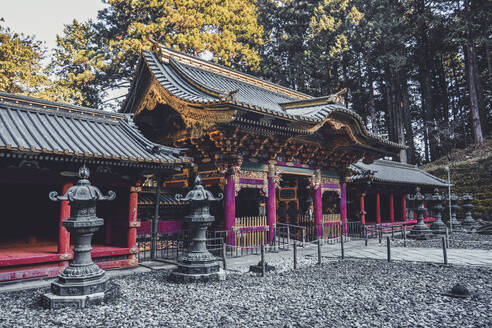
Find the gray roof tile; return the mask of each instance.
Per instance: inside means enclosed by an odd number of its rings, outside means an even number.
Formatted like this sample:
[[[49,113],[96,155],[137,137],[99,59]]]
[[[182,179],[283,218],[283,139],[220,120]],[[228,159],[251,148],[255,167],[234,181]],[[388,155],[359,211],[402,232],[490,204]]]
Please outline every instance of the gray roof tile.
[[[351,177],[353,181],[363,180],[367,179],[380,182],[396,183],[400,183],[416,185],[423,185],[439,187],[447,187],[448,185],[446,181],[432,175],[420,169],[416,166],[387,160],[377,160],[370,164],[365,164],[361,161],[351,165],[351,169],[359,173]]]
[[[108,112],[53,102],[0,92],[0,149],[8,149],[20,151],[48,153],[63,153],[69,155],[88,157],[105,157],[120,160],[169,164],[185,162],[189,159],[180,155],[179,149],[157,145],[145,138],[134,124],[129,115]]]

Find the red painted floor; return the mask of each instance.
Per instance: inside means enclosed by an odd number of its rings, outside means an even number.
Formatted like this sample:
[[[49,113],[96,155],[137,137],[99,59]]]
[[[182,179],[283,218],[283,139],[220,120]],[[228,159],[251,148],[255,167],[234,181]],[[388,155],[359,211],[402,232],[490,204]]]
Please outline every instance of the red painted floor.
[[[60,254],[57,254],[57,245],[54,243],[50,244],[33,245],[17,244],[6,244],[0,245],[0,267],[16,265],[22,265],[40,263],[44,263],[60,261]],[[129,254],[129,249],[124,247],[119,247],[103,245],[93,245],[92,256],[97,257],[112,256]]]

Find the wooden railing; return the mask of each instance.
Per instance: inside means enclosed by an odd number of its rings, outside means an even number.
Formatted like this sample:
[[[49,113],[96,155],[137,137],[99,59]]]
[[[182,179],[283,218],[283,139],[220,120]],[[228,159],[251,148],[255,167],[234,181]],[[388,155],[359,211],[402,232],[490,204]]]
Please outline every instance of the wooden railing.
[[[235,219],[235,224],[232,228],[232,239],[234,246],[240,249],[246,249],[257,248],[264,244],[268,242],[268,236],[267,236],[269,228],[267,222],[267,216],[255,216],[253,217],[240,217]]]

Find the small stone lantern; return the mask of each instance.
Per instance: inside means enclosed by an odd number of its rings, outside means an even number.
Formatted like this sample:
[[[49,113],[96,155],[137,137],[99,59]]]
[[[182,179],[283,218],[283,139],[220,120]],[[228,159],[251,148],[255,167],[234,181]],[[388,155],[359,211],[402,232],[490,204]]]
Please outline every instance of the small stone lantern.
[[[421,240],[430,239],[433,237],[433,233],[429,228],[424,222],[424,213],[426,212],[426,208],[424,207],[424,203],[425,197],[420,192],[420,188],[417,186],[415,196],[407,196],[408,199],[415,202],[416,207],[415,210],[417,213],[417,222],[411,231],[408,236],[409,238]]]
[[[217,258],[208,251],[206,245],[206,233],[207,229],[215,219],[209,212],[209,203],[212,201],[219,201],[223,199],[223,195],[220,193],[216,199],[211,192],[202,187],[200,175],[195,178],[195,187],[184,197],[179,194],[174,197],[179,201],[189,201],[191,206],[191,213],[184,218],[188,223],[192,230],[192,241],[191,246],[187,254],[180,259],[177,269],[171,273],[170,279],[179,282],[205,281],[214,280],[225,280],[225,272],[221,270]]]
[[[469,231],[473,231],[473,230],[478,228],[479,224],[473,219],[472,215],[472,211],[474,207],[473,203],[473,199],[474,199],[470,194],[466,194],[460,198],[463,202],[462,206],[465,212],[465,217],[462,223],[462,227],[466,230]]]
[[[43,295],[43,304],[49,308],[57,308],[67,305],[78,307],[85,307],[89,302],[94,303],[102,301],[109,286],[109,279],[103,270],[92,261],[91,254],[91,242],[93,235],[104,223],[104,219],[96,217],[96,202],[102,200],[114,200],[116,195],[113,191],[109,191],[107,196],[103,196],[100,190],[96,187],[91,185],[88,179],[90,175],[89,169],[85,165],[78,170],[80,179],[77,184],[69,188],[64,196],[58,196],[57,192],[50,192],[49,196],[51,200],[56,201],[68,200],[70,204],[70,218],[62,222],[63,226],[70,232],[75,246],[73,250],[74,258],[51,285],[51,292]]]
[[[460,199],[459,198],[456,194],[452,193],[451,194],[449,198],[448,196],[448,201],[450,198],[451,202],[451,210],[450,217],[447,223],[448,227],[452,230],[452,232],[462,231],[463,229],[461,223],[457,220],[456,215],[458,208],[459,210],[459,206],[456,202]]]
[[[426,200],[430,202],[434,215],[435,220],[431,226],[431,230],[436,234],[445,234],[446,230],[446,226],[442,219],[442,211],[444,210],[444,206],[442,204],[445,198],[439,193],[437,187],[433,194],[426,197]]]

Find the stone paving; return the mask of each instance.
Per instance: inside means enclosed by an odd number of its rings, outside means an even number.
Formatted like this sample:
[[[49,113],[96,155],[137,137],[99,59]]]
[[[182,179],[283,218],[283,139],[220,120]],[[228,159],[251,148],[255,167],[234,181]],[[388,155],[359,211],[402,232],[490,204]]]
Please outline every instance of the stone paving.
[[[421,262],[443,264],[443,252],[441,248],[391,247],[391,257],[392,261]],[[353,240],[344,243],[345,257],[357,259],[372,259],[387,260],[387,253],[385,239],[380,245],[377,239],[372,239],[366,247],[363,240]],[[451,248],[447,250],[449,264],[492,267],[492,250],[472,249],[461,249]],[[170,271],[177,267],[171,263],[155,262],[144,262],[137,268],[118,270],[108,270],[109,277],[118,277],[136,273],[149,272],[153,270],[161,270]],[[260,259],[260,255],[250,255],[227,259],[227,271],[231,273],[249,271],[249,267],[258,263]],[[0,293],[25,289],[46,287],[50,285],[52,279],[20,282],[0,286]],[[304,247],[297,247],[300,268],[304,263],[301,259],[310,259],[314,262],[317,257],[317,245],[312,243],[306,243]],[[322,245],[322,262],[341,258],[341,247],[339,243]],[[266,263],[275,263],[281,261],[292,261],[293,251],[292,245],[288,250],[284,250],[277,252],[266,252]]]
[[[441,248],[391,247],[391,260],[397,261],[437,263],[444,264],[443,250]],[[353,240],[344,244],[344,249],[345,257],[350,258],[387,260],[387,253],[386,242],[384,239],[381,245],[377,240],[370,240],[367,247],[363,240]],[[492,266],[492,250],[470,249],[452,249],[447,249],[448,263],[456,265]],[[227,259],[227,269],[233,271],[239,271],[243,272],[248,270],[250,265],[257,264],[259,260],[259,255],[251,255],[242,257]],[[335,244],[326,244],[322,245],[322,254],[323,260],[330,258],[339,258],[341,255],[341,245],[337,243]],[[298,257],[317,257],[317,245],[310,243],[306,243],[305,247],[298,247]],[[292,246],[289,250],[281,251],[277,253],[267,252],[265,257],[268,263],[279,257],[287,259],[293,257]]]

